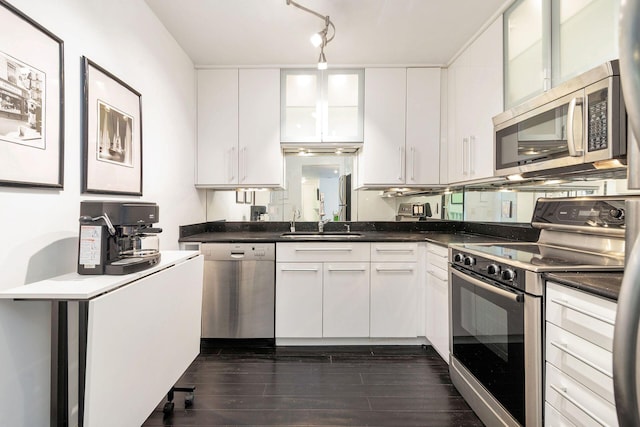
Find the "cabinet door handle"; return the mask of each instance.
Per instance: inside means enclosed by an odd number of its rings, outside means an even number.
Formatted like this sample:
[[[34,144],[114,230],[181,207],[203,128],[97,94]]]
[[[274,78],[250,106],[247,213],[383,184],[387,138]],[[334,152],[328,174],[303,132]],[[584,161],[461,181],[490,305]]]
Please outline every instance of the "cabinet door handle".
[[[400,170],[398,178],[399,181],[403,181],[404,177],[404,147],[400,146],[399,148],[400,166]]]
[[[468,170],[467,166],[469,159],[468,161],[469,152],[468,154],[469,148],[469,139],[468,137],[464,137],[462,143],[462,172],[463,176],[467,176],[468,174]]]
[[[440,258],[448,258],[448,255],[443,255],[437,252],[435,252],[430,250],[426,251],[430,254],[432,254]]]
[[[587,415],[599,424],[604,427],[608,427],[608,424],[606,423],[593,413],[577,401],[567,393],[566,388],[561,388],[551,383],[550,387],[559,394],[565,399],[577,407]]]
[[[376,248],[376,251],[379,252],[397,252],[408,253],[412,253],[415,251],[412,249],[404,249],[386,248],[388,249],[382,248]]]
[[[553,302],[564,307],[575,311],[597,320],[601,321],[615,327],[615,320],[612,320],[605,317],[589,311],[581,308],[562,300],[556,299],[552,299],[552,303]]]
[[[392,268],[376,267],[376,271],[379,272],[412,272],[415,270],[412,268]]]
[[[247,175],[247,158],[246,156],[247,148],[246,146],[242,148],[242,157],[241,161],[242,167],[242,178],[241,180],[243,183],[246,179]]]
[[[331,272],[364,272],[367,270],[364,268],[328,268],[328,271]]]
[[[586,359],[575,352],[569,349],[567,343],[560,343],[555,341],[551,341],[550,344],[555,347],[559,350],[571,356],[594,369],[606,376],[612,379],[613,374],[598,366],[594,363]]]
[[[324,252],[343,251],[352,251],[352,248],[341,248],[337,247],[339,248],[295,248],[296,253],[297,252]]]
[[[411,160],[412,164],[411,165],[412,169],[411,174],[411,180],[414,181],[415,181],[415,162],[416,164],[415,155],[415,151],[416,151],[414,146],[412,146],[410,150],[411,150]]]
[[[234,160],[236,160],[237,156],[235,155],[236,149],[235,147],[232,147],[229,153],[229,182],[233,183],[233,182],[235,178],[235,171],[234,164]]]
[[[435,270],[428,270],[427,273],[428,274],[437,279],[444,282],[448,281],[448,279],[446,276],[446,272],[444,278],[439,276],[436,272]]]
[[[318,269],[316,268],[282,268],[281,271],[286,272],[318,272]]]
[[[474,156],[475,152],[474,148],[475,144],[475,135],[474,137],[473,135],[469,137],[469,152],[468,156],[469,166],[468,171],[469,169],[469,175],[472,176],[475,174],[474,166],[475,162]]]

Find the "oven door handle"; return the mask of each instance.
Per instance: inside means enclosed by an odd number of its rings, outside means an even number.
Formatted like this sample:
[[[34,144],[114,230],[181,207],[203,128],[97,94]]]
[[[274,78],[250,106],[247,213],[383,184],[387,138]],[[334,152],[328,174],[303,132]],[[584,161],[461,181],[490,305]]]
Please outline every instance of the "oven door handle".
[[[450,273],[457,276],[461,279],[469,282],[472,284],[490,292],[496,294],[513,301],[519,303],[524,302],[524,294],[513,291],[510,291],[490,284],[452,268],[450,268]]]

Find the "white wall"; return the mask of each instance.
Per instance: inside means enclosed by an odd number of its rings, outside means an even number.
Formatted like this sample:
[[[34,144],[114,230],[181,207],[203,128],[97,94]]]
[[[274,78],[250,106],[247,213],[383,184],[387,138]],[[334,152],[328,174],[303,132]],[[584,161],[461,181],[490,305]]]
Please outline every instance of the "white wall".
[[[123,80],[142,94],[144,185],[142,198],[126,197],[130,199],[156,202],[160,205],[161,249],[177,249],[178,225],[205,221],[205,194],[194,189],[195,113],[195,84],[193,64],[152,13],[142,0],[9,0],[12,4],[64,41],[65,107],[64,189],[60,191],[0,187],[0,278],[0,289],[14,287],[63,273],[76,271],[79,202],[86,199],[121,198],[81,194],[81,56],[85,55]],[[0,302],[0,412],[3,425],[31,427],[49,425],[49,306],[45,303],[17,302]]]

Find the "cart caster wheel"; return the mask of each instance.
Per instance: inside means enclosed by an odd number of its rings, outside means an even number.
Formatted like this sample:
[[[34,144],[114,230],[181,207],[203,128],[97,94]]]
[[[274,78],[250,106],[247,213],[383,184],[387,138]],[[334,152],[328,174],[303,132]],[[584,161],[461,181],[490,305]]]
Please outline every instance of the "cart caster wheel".
[[[166,402],[163,408],[163,412],[165,415],[169,415],[173,413],[174,407],[174,403],[172,402]]]
[[[192,407],[193,405],[194,398],[195,398],[193,394],[189,394],[185,396],[184,403],[186,408]]]

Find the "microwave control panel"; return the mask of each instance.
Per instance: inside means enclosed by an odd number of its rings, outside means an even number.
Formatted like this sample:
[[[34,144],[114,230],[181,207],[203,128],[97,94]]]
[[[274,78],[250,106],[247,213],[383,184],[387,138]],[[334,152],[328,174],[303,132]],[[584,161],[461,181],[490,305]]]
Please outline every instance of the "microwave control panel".
[[[608,147],[608,134],[607,111],[608,107],[607,90],[604,89],[589,95],[588,100],[588,151],[591,152],[609,148]]]

